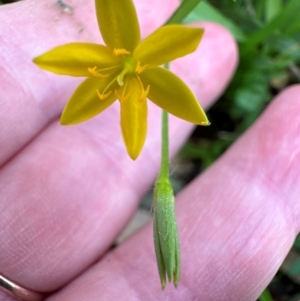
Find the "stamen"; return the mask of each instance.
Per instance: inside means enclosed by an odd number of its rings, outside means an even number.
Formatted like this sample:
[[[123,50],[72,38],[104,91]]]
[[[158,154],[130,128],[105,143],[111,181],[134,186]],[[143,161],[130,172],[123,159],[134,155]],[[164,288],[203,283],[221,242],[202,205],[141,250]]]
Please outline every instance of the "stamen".
[[[102,100],[106,99],[112,92],[112,90],[108,91],[110,92],[105,93],[110,87],[117,79],[117,77],[116,77],[112,79],[108,84],[103,91],[103,93],[100,93],[97,88],[97,90],[96,90],[98,97]]]
[[[142,102],[141,101],[145,100],[147,96],[149,93],[150,89],[150,85],[148,85],[146,89],[147,90],[143,90],[138,100],[138,101]]]
[[[140,102],[144,100],[145,100],[150,90],[150,85],[147,86],[146,90],[144,90],[144,87],[142,82],[139,76],[136,76],[136,78],[137,78],[140,85],[140,95],[138,99],[139,102],[140,100]]]
[[[120,87],[119,89],[115,90],[115,94],[116,94],[121,103],[124,103],[129,97],[132,93],[132,91],[130,91],[125,95],[127,91],[126,91],[128,87],[128,82],[130,81],[126,80],[125,83],[124,87]]]
[[[114,48],[113,51],[113,55],[117,56],[124,55],[131,55],[131,52],[130,52],[125,49],[120,49]]]
[[[109,92],[105,94],[101,94],[98,89],[96,91],[98,96],[100,100],[105,100],[112,92],[113,91],[109,91]]]
[[[125,96],[126,90],[128,86],[128,81],[129,80],[125,81],[125,84],[123,88],[122,95],[123,99]]]
[[[88,68],[88,70],[93,76],[101,78],[105,78],[109,76],[110,75],[106,75],[99,73],[100,72],[96,71],[97,67],[96,66],[92,68]]]
[[[137,61],[136,69],[135,70],[137,74],[139,74],[146,70],[146,69],[150,67],[150,65],[147,65],[147,64],[143,66],[142,67],[140,61]]]
[[[123,89],[122,95],[120,95],[119,90],[115,90],[115,93],[120,102],[123,103],[128,99],[132,92],[130,90],[126,96],[124,96],[124,91]]]
[[[116,66],[112,66],[107,68],[100,69],[100,71],[105,71],[114,69],[119,68],[122,66],[120,65],[114,65]]]
[[[103,92],[103,94],[107,91],[110,86],[116,81],[118,76],[116,76],[116,77],[111,80],[111,81],[106,87]]]

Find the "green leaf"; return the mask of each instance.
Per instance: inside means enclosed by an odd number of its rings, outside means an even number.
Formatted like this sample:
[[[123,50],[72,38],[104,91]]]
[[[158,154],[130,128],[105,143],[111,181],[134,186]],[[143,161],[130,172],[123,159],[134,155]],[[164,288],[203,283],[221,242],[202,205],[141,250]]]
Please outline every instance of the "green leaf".
[[[272,62],[266,57],[262,56],[258,56],[251,60],[247,62],[245,58],[241,61],[243,68],[238,70],[237,74],[235,75],[234,80],[237,85],[233,97],[235,105],[232,109],[236,112],[244,114],[250,114],[255,113],[255,115],[260,112],[266,102],[269,98],[268,89],[268,84],[272,69]],[[235,117],[241,117],[240,115]]]
[[[200,144],[196,144],[191,142],[187,142],[182,148],[179,153],[179,157],[191,160],[201,160],[201,170],[204,170],[210,166],[229,146],[236,138],[234,134],[232,135],[229,133],[225,140],[224,138],[219,138],[215,140],[207,139],[203,139]]]
[[[282,0],[266,0],[265,3],[265,8],[266,20],[268,24],[275,16],[279,14],[279,13],[282,9]]]
[[[272,36],[278,29],[282,33],[294,33],[295,29],[300,28],[300,21],[299,17],[300,5],[300,0],[290,0],[284,7],[280,13],[267,25],[253,34],[248,38],[247,45],[248,47],[253,48],[257,46],[260,43]]]
[[[299,275],[300,273],[300,258],[298,258],[298,259],[294,261],[292,265],[290,267],[288,271],[289,275],[296,276],[294,275]]]
[[[273,301],[273,299],[268,289],[266,288],[263,292],[259,298],[260,301]]]
[[[293,246],[298,250],[300,250],[300,236],[299,234],[296,238]]]
[[[212,21],[220,24],[229,30],[236,39],[237,41],[241,42],[245,41],[246,38],[244,34],[241,30],[236,24],[226,17],[219,11],[207,2],[202,2],[191,12],[185,20],[185,22],[206,21]]]
[[[272,50],[275,54],[276,55],[275,60],[279,62],[276,63],[278,68],[284,68],[291,64],[292,63],[296,63],[300,62],[300,38],[298,41],[296,38],[292,37],[287,37],[282,35],[278,35],[273,37],[271,42]]]

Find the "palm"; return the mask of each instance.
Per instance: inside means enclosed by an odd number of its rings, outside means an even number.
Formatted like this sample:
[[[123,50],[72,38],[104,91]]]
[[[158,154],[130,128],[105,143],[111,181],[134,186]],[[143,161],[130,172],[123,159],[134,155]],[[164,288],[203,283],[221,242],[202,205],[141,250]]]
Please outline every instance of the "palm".
[[[0,270],[11,279],[37,291],[52,291],[62,288],[61,292],[53,295],[50,300],[164,300],[168,297],[173,300],[254,300],[273,275],[290,247],[298,230],[298,207],[299,183],[297,175],[299,127],[297,112],[299,88],[295,87],[285,92],[252,129],[214,166],[179,195],[177,208],[182,249],[182,279],[177,291],[170,287],[161,293],[156,267],[150,226],[141,231],[112,252],[105,253],[134,211],[141,197],[153,181],[159,166],[160,124],[160,111],[151,105],[149,115],[149,130],[146,145],[140,158],[134,163],[128,158],[122,142],[117,120],[119,108],[115,105],[100,116],[79,126],[61,127],[57,121],[63,106],[78,83],[77,79],[56,76],[39,70],[31,61],[34,56],[56,45],[78,40],[99,41],[92,2],[77,1],[72,15],[63,14],[59,8],[47,1],[29,0],[0,8],[2,56],[0,70],[2,97],[0,112],[0,197]],[[196,53],[173,64],[172,68],[193,88],[203,105],[208,106],[222,90],[232,74],[236,60],[236,50],[231,38],[225,31],[216,25],[206,24],[206,35],[202,45]],[[176,0],[154,1],[136,1],[138,10],[146,12],[140,19],[143,32],[147,34],[166,19],[177,4]],[[173,153],[178,149],[192,128],[189,124],[171,117],[171,144]],[[156,12],[154,23],[147,8]],[[286,122],[294,113],[296,119],[291,123]],[[0,300],[9,300],[5,295],[0,295]]]

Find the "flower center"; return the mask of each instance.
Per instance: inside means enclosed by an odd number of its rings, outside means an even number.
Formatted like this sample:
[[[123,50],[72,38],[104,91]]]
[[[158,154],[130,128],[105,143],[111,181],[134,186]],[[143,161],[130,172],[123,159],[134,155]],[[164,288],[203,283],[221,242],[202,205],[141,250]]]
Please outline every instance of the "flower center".
[[[132,75],[136,74],[137,65],[138,65],[137,61],[131,56],[124,56],[122,59],[123,67],[122,72],[118,75],[117,80],[118,84],[121,86],[125,85],[124,84],[124,76],[128,74],[128,75]]]
[[[101,78],[109,78],[118,67],[121,71],[118,75],[114,75],[101,93],[98,89],[96,90],[98,97],[102,100],[106,99],[112,92],[112,87],[115,82],[121,87],[114,91],[118,97],[120,101],[125,101],[129,97],[131,93],[130,89],[127,85],[129,81],[124,76],[135,76],[139,84],[137,89],[140,90],[138,100],[141,101],[146,98],[146,97],[149,92],[149,85],[145,91],[139,75],[141,73],[146,69],[151,66],[147,65],[141,66],[140,62],[133,57],[130,52],[125,49],[114,49],[112,55],[119,56],[121,60],[120,64],[106,68],[100,69],[98,70],[96,66],[92,68],[88,68],[88,70],[93,76]],[[108,71],[108,73],[104,74],[102,73]]]

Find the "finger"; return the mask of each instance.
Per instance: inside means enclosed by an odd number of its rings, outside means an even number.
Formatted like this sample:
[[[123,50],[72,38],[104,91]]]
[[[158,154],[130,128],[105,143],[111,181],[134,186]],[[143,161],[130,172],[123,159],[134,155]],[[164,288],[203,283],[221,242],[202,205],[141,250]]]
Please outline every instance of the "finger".
[[[39,69],[32,61],[34,57],[58,45],[76,41],[102,43],[95,16],[94,1],[71,0],[67,3],[73,10],[67,10],[60,6],[58,1],[45,1],[29,0],[10,5],[4,5],[0,7],[0,30],[1,34],[0,41],[0,83],[2,94],[0,116],[0,149],[0,166],[22,148],[53,120],[57,118],[60,114],[64,105],[82,79],[54,75]],[[164,22],[172,12],[177,5],[177,0],[165,0],[163,6],[157,1],[138,1],[138,14],[142,13],[141,22],[142,34],[148,33]],[[150,18],[156,11],[154,21]]]
[[[250,130],[213,166],[184,190],[177,198],[177,211],[182,253],[182,274],[178,289],[168,286],[165,291],[161,290],[156,265],[152,237],[152,230],[149,225],[109,254],[60,292],[47,300],[51,301],[68,300],[129,300],[236,300],[247,301],[256,300],[263,289],[272,278],[279,267],[291,246],[299,229],[299,206],[300,184],[299,171],[300,149],[299,138],[300,122],[298,115],[300,108],[300,85],[289,88],[281,93],[274,102]],[[282,123],[283,115],[285,120],[293,120],[293,123]]]
[[[137,163],[130,161],[125,153],[119,132],[116,111],[119,109],[115,106],[90,122],[77,127],[61,128],[54,121],[35,139],[12,160],[2,168],[0,175],[1,191],[4,201],[0,204],[2,216],[0,223],[3,223],[0,239],[8,243],[0,246],[0,270],[11,279],[25,286],[40,291],[47,291],[56,289],[67,282],[93,262],[109,245],[131,215],[141,196],[151,184],[158,169],[159,161],[160,132],[159,127],[160,112],[151,105],[149,115],[149,131],[146,145],[142,155]],[[231,36],[218,25],[206,24],[207,38],[204,39],[201,52],[197,59],[205,60],[214,48],[215,55],[220,58],[219,63],[224,66],[220,75],[221,87],[225,86],[233,72],[237,59],[236,47]],[[192,128],[189,124],[174,118],[171,127],[171,136],[176,137],[176,141],[172,145],[172,152],[176,150]],[[205,77],[215,77],[219,68],[207,70]],[[230,51],[225,51],[224,60],[219,41],[225,42]],[[207,104],[213,100],[204,98],[203,102]]]

